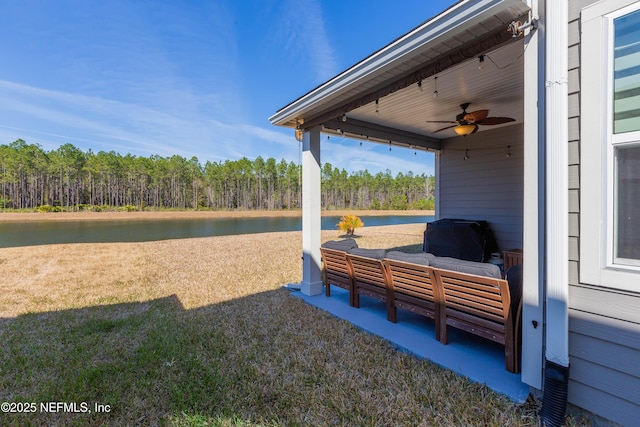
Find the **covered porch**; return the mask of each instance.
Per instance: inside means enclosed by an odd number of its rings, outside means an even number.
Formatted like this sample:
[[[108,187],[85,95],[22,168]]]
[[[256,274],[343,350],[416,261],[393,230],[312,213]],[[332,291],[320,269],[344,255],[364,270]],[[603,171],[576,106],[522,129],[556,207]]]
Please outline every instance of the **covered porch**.
[[[301,298],[378,335],[407,336],[413,347],[391,340],[401,347],[464,374],[474,381],[482,382],[518,401],[523,401],[530,387],[542,388],[542,296],[540,285],[541,223],[541,154],[538,143],[538,50],[536,38],[529,34],[532,13],[527,3],[521,0],[480,0],[459,2],[327,82],[281,109],[270,119],[273,124],[292,128],[302,141],[303,193],[303,275],[301,283]],[[374,306],[361,309],[342,310],[339,293],[327,299],[322,292],[320,245],[320,179],[322,135],[339,135],[369,143],[387,144],[392,149],[426,150],[434,153],[436,177],[436,218],[487,220],[495,234],[500,250],[522,249],[524,256],[523,326],[522,374],[511,374],[504,370],[504,355],[491,344],[473,339],[461,346],[440,346],[425,325],[404,312],[397,325],[386,321],[383,310],[380,320]],[[427,338],[420,339],[421,328]]]

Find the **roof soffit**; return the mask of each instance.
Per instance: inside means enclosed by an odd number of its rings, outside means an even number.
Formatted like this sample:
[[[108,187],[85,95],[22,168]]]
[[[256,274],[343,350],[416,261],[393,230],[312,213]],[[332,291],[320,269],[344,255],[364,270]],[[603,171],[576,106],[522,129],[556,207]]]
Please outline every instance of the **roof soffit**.
[[[306,127],[315,126],[372,101],[407,86],[476,55],[510,41],[511,36],[506,32],[506,24],[528,12],[528,6],[521,0],[478,0],[460,2],[390,44],[277,112],[270,119],[273,124],[292,127],[296,127],[296,120],[302,118]]]

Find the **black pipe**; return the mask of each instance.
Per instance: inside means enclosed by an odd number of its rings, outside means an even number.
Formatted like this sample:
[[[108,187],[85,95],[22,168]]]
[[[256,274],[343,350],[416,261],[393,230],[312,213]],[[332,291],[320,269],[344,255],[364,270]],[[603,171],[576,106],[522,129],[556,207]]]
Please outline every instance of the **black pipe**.
[[[567,403],[569,372],[569,367],[560,365],[546,359],[545,364],[544,392],[541,413],[541,423],[543,427],[559,427],[563,426]]]

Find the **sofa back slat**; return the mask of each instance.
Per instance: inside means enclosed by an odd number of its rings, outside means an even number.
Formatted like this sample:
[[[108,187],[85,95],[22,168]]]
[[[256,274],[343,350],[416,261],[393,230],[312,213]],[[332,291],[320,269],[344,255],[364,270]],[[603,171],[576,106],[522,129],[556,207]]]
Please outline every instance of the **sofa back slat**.
[[[504,322],[509,312],[510,307],[508,286],[505,280],[484,277],[438,269],[438,273],[444,297],[445,303],[448,307],[457,306],[461,309],[468,307],[475,310],[475,315],[486,317],[490,317],[493,321]]]
[[[390,276],[392,288],[395,291],[421,298],[435,302],[436,298],[434,292],[431,274],[429,267],[425,266],[387,259],[386,262]]]
[[[354,296],[353,300],[355,308],[360,306],[360,295],[372,297],[385,302],[387,307],[387,318],[392,321],[395,321],[392,315],[392,306],[390,300],[390,290],[388,284],[388,277],[385,265],[382,260],[374,258],[369,258],[351,254],[347,254],[347,258],[351,267],[353,275],[353,282]]]
[[[391,259],[385,259],[385,264],[387,268],[390,293],[390,313],[392,321],[396,321],[397,307],[434,319],[436,339],[440,340],[440,299],[432,269],[426,265]]]
[[[502,291],[497,279],[486,279],[481,276],[470,275],[465,273],[447,272],[442,277],[443,285],[450,289],[468,293],[474,295],[478,295],[486,299],[494,299],[501,302],[501,297]]]
[[[500,295],[497,296],[490,294],[478,292],[470,292],[468,288],[453,287],[444,285],[443,288],[446,298],[448,302],[463,305],[478,306],[487,307],[488,311],[494,312],[504,317],[506,313],[503,306],[502,300]],[[491,311],[492,307],[495,311]]]
[[[489,305],[500,307],[502,306],[502,296],[501,292],[493,292],[496,290],[492,288],[469,286],[462,285],[458,282],[449,282],[445,281],[443,285],[449,295],[459,295],[466,298],[478,301],[482,301]]]
[[[355,281],[358,282],[380,287],[386,289],[386,271],[382,262],[379,260],[371,258],[366,258],[353,255],[347,255],[353,271]]]
[[[325,288],[326,296],[330,296],[330,286],[334,285],[349,291],[350,295],[350,305],[353,306],[353,276],[350,265],[347,259],[347,253],[343,251],[325,248],[320,248],[321,254],[325,269]]]
[[[322,257],[326,270],[332,274],[337,274],[342,276],[349,277],[351,273],[346,257],[346,252],[331,249],[321,248],[321,253]]]
[[[452,298],[450,294],[445,294],[446,303],[446,307],[450,309],[467,312],[475,316],[487,319],[497,323],[504,323],[505,317],[502,309],[488,306],[481,302],[477,302],[469,299]]]

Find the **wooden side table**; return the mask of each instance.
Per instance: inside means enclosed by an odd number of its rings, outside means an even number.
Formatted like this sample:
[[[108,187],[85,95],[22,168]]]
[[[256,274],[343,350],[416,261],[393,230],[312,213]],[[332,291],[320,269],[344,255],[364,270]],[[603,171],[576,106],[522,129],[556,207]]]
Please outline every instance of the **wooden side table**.
[[[504,269],[505,274],[510,267],[514,265],[523,263],[523,253],[522,249],[512,249],[504,251],[503,250]]]

